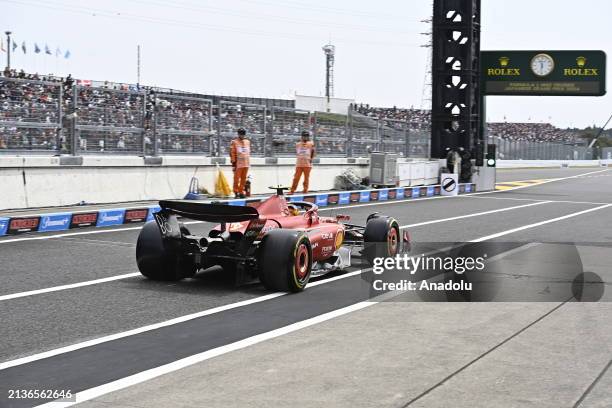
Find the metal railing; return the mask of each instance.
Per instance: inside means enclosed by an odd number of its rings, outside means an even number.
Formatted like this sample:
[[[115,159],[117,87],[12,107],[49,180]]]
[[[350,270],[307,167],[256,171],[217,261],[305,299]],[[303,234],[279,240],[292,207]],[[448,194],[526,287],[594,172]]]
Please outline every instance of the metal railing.
[[[237,128],[244,128],[251,139],[252,155],[270,157],[293,156],[302,130],[310,130],[318,155],[332,157],[367,157],[371,151],[393,152],[408,158],[428,158],[430,150],[430,126],[422,120],[417,121],[374,118],[351,110],[346,115],[295,109],[287,106],[272,106],[241,101],[224,100],[218,97],[124,86],[93,86],[77,85],[65,89],[61,83],[0,77],[0,152],[16,153],[91,154],[133,154],[154,156],[164,154],[196,154],[208,156],[227,156],[231,139],[236,137]],[[498,144],[499,159],[590,159],[596,156],[593,149],[569,144],[546,142],[514,141],[490,133],[489,141]]]

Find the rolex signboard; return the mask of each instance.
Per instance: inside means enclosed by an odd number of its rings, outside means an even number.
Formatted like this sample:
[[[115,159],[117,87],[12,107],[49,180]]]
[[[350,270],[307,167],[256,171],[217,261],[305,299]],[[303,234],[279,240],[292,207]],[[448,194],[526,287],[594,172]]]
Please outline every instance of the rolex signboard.
[[[481,51],[481,74],[483,90],[485,95],[588,96],[601,96],[605,94],[606,54],[602,51]]]

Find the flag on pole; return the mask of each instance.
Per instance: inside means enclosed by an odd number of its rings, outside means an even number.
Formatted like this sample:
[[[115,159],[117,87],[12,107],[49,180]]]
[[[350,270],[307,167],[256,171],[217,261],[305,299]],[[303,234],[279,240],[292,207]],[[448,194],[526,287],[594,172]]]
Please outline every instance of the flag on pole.
[[[12,51],[15,52],[15,50],[16,50],[18,46],[15,40],[13,38],[12,43]]]
[[[51,53],[50,49],[46,43],[45,45],[45,53],[49,55],[52,55],[52,51]]]
[[[57,47],[55,52],[55,56],[57,57],[61,55],[62,53],[59,47]]]
[[[38,46],[36,42],[34,45],[34,52],[38,54],[39,52],[40,54],[41,50],[39,46]]]
[[[0,38],[0,50],[1,52],[5,52],[3,40],[4,39]]]
[[[22,44],[21,48],[24,54],[26,54],[26,44],[24,40],[22,43]]]
[[[65,53],[64,58],[66,59],[70,58],[71,55],[70,50],[67,50]]]

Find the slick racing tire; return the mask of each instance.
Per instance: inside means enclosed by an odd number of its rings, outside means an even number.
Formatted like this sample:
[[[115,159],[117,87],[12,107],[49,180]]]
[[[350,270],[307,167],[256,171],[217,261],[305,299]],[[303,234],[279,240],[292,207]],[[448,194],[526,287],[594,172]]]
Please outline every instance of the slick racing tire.
[[[372,218],[367,222],[364,234],[364,249],[362,254],[370,265],[374,265],[374,258],[381,257],[393,257],[400,252],[401,242],[400,228],[398,222],[393,218],[385,216],[380,216]]]
[[[169,252],[165,250],[162,240],[162,235],[156,223],[153,221],[144,225],[138,237],[136,249],[136,261],[141,274],[150,279],[164,281],[177,281],[194,275],[196,271],[196,267],[193,262],[186,258]],[[185,227],[180,227],[183,233],[189,233]]]
[[[305,288],[310,278],[312,267],[312,250],[310,241],[304,233],[299,231],[276,229],[268,232],[263,238],[258,249],[257,260],[260,280],[268,290],[298,292]]]

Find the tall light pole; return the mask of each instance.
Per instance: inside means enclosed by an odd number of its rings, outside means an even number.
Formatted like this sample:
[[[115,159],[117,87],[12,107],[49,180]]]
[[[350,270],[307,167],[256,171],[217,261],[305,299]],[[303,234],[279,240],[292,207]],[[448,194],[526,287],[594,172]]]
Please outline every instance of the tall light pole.
[[[335,46],[331,44],[327,44],[322,48],[325,54],[326,58],[326,82],[325,86],[326,106],[326,111],[330,113],[330,100],[334,95],[334,73],[335,51]]]
[[[7,37],[7,70],[11,69],[10,68],[10,64],[11,48],[11,39],[10,37],[11,33],[10,31],[6,31],[5,33]]]

